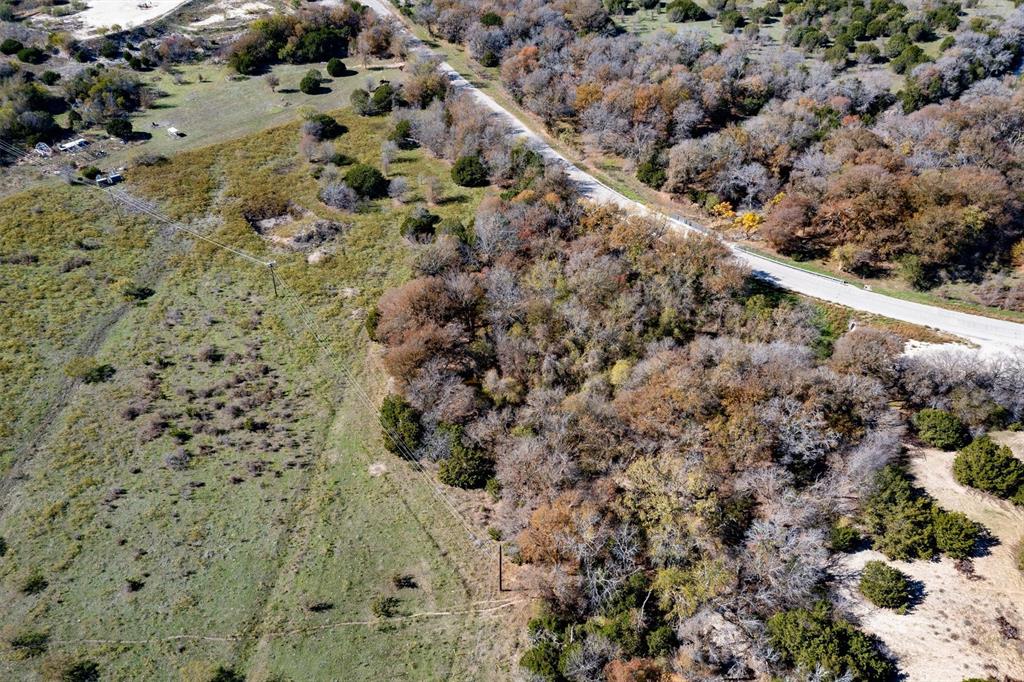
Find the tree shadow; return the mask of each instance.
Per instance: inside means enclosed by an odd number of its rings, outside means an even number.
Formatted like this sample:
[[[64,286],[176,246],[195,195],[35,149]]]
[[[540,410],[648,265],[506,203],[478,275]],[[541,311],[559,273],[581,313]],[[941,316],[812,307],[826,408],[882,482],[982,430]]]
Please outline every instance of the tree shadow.
[[[440,206],[459,205],[467,203],[469,199],[466,195],[460,194],[452,196],[440,198],[435,203]]]
[[[927,595],[927,591],[924,582],[916,579],[908,579],[908,602],[904,612],[909,613],[913,611],[916,607],[922,603]]]
[[[277,88],[275,92],[278,94],[294,94],[300,91],[296,88]]]

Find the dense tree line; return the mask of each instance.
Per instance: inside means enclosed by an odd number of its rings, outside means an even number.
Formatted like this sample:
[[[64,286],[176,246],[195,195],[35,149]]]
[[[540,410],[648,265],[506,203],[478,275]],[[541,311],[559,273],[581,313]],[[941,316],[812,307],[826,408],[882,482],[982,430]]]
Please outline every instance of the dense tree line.
[[[715,678],[739,674],[780,674],[819,662],[831,674],[886,680],[895,669],[875,643],[821,600],[832,586],[833,551],[848,551],[864,540],[893,558],[971,557],[982,529],[962,514],[948,512],[916,486],[899,463],[911,413],[919,437],[948,437],[960,445],[973,433],[1010,425],[1024,416],[1020,390],[1024,367],[1016,358],[984,363],[962,355],[904,357],[898,338],[868,327],[844,333],[828,329],[813,306],[758,285],[715,239],[670,237],[661,225],[607,207],[583,206],[565,176],[514,144],[466,97],[451,96],[392,113],[409,138],[442,158],[481,158],[501,193],[485,201],[469,223],[415,214],[402,229],[418,250],[413,280],[384,294],[366,321],[396,387],[381,411],[387,445],[433,465],[442,484],[485,489],[496,501],[490,532],[507,540],[515,559],[535,566],[545,607],[529,624],[530,642],[520,664],[535,680],[653,679],[669,670]],[[864,589],[888,604],[894,576],[874,570]]]
[[[880,0],[867,4],[834,0],[789,3],[782,8],[766,7],[766,16],[781,11],[792,48],[757,51],[753,39],[736,35],[717,46],[703,33],[683,30],[640,37],[618,32],[605,7],[595,1],[477,3],[473,0],[421,0],[412,6],[411,14],[441,38],[465,45],[471,56],[497,64],[504,84],[515,98],[554,131],[575,130],[587,145],[632,161],[642,181],[710,209],[725,202],[734,209],[763,211],[769,221],[762,234],[776,250],[797,257],[831,257],[843,268],[862,275],[895,272],[920,289],[1006,267],[1022,237],[1018,140],[1022,133],[1020,84],[1005,76],[1021,63],[1024,8],[1016,8],[1003,22],[960,21],[958,5],[941,3],[921,13],[909,13],[902,4]],[[806,56],[841,45],[844,56],[857,41],[887,39],[886,53],[901,63],[908,76],[904,89],[894,96],[884,82],[844,73],[841,63]],[[940,58],[928,63],[913,42],[955,28]],[[979,292],[988,304],[1021,306],[1022,292],[992,284]]]

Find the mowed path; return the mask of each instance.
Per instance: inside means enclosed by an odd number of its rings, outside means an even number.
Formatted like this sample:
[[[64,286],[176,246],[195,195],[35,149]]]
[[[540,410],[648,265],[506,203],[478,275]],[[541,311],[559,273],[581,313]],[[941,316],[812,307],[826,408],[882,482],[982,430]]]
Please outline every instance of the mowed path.
[[[858,310],[933,329],[959,337],[976,345],[987,353],[995,354],[1013,351],[1024,352],[1024,324],[969,314],[899,299],[863,289],[834,278],[812,272],[755,254],[735,244],[728,245],[738,259],[748,265],[754,274],[791,291]],[[662,219],[673,229],[682,233],[706,233],[703,229],[674,216],[668,216],[626,196],[606,185],[567,159],[518,117],[472,84],[446,61],[439,66],[447,75],[455,89],[469,94],[508,126],[510,135],[524,140],[548,161],[561,166],[586,197],[596,202],[613,204],[629,211]],[[410,39],[410,50],[422,56],[441,57],[408,31],[394,8],[385,0],[361,0],[379,15],[395,17]],[[340,4],[340,0],[325,0],[324,5]]]

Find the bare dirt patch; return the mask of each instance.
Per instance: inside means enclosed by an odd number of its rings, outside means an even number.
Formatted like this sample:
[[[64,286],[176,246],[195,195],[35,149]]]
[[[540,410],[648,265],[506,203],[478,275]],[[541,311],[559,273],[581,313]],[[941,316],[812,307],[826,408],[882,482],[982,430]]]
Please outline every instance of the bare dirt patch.
[[[961,486],[952,477],[952,464],[955,454],[923,448],[912,452],[909,468],[919,483],[948,511],[959,511],[985,526],[998,542],[973,561],[975,575],[970,577],[958,571],[953,560],[946,558],[929,562],[889,562],[923,585],[923,600],[905,616],[869,604],[856,590],[856,574],[868,560],[885,558],[875,551],[864,551],[847,557],[842,568],[849,572],[840,591],[864,629],[880,637],[896,656],[909,681],[959,682],[965,678],[1024,679],[1024,642],[1006,635],[1024,632],[1024,575],[1016,568],[1011,551],[1024,537],[1024,511],[1010,503]],[[996,434],[996,439],[1012,446],[1019,457],[1024,449],[1024,437],[1020,434]]]
[[[383,475],[388,472],[388,468],[385,462],[374,462],[369,465],[368,470],[370,476],[374,477],[378,477]]]

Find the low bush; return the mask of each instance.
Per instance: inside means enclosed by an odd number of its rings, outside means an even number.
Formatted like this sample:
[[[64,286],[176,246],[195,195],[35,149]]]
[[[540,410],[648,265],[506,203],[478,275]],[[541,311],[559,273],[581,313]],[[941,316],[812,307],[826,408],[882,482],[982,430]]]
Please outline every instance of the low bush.
[[[61,77],[59,73],[53,71],[47,70],[40,76],[40,80],[46,85],[51,86],[55,84],[59,81]]]
[[[42,50],[36,47],[27,47],[18,51],[17,54],[18,59],[22,62],[32,64],[39,64],[43,62],[46,55]]]
[[[382,403],[379,416],[380,423],[383,431],[383,439],[385,447],[392,452],[406,457],[419,447],[421,435],[420,415],[402,396],[392,394],[386,397]]]
[[[217,667],[207,682],[245,682],[245,676],[237,672],[232,668],[221,665]]]
[[[831,527],[830,534],[830,546],[833,551],[846,553],[855,551],[862,541],[860,533],[853,527],[849,525],[836,524]]]
[[[332,77],[339,77],[344,76],[347,72],[346,66],[342,60],[336,57],[332,57],[326,64],[326,72]]]
[[[661,166],[653,161],[648,160],[642,163],[637,167],[636,178],[646,185],[654,189],[659,189],[663,186],[667,179],[667,174],[665,169]]]
[[[382,198],[386,195],[388,184],[383,175],[376,169],[366,164],[360,163],[350,167],[344,177],[345,183],[355,191],[361,197],[372,199]]]
[[[433,214],[422,208],[417,208],[402,221],[400,228],[402,235],[413,240],[422,237],[432,237],[435,233],[435,227],[441,220],[440,216]]]
[[[331,183],[324,186],[321,190],[319,196],[321,201],[327,205],[341,210],[352,211],[358,207],[359,203],[359,195],[350,187],[344,183]]]
[[[926,408],[915,414],[912,420],[918,436],[926,444],[945,450],[954,450],[964,446],[970,441],[970,435],[966,426],[958,417],[944,410]]]
[[[464,444],[461,427],[449,427],[449,436],[451,448],[450,455],[440,463],[438,473],[439,480],[446,485],[467,489],[483,488],[493,474],[493,464],[481,450]]]
[[[24,579],[20,587],[20,591],[26,595],[34,595],[40,593],[45,590],[48,585],[48,581],[39,573],[33,573]]]
[[[463,187],[482,187],[489,184],[488,171],[479,156],[473,155],[461,157],[456,161],[451,170],[451,177],[454,183]]]
[[[25,48],[24,44],[13,38],[7,38],[0,43],[0,53],[8,56],[15,55]]]
[[[6,554],[8,549],[8,545],[6,539],[2,536],[0,536],[0,557],[4,557]]]
[[[347,132],[346,127],[342,125],[334,118],[326,114],[315,113],[307,116],[303,125],[303,132],[313,137],[318,140],[332,140]]]
[[[11,637],[8,641],[9,645],[14,651],[16,656],[20,658],[28,658],[38,656],[44,653],[47,649],[49,638],[47,633],[36,631],[25,631]]]
[[[909,607],[911,599],[909,578],[899,570],[881,561],[869,561],[863,568],[859,583],[859,588],[862,594],[876,606],[904,611]]]
[[[1024,484],[1024,462],[1016,458],[1008,447],[997,444],[986,435],[975,440],[961,450],[954,461],[953,468],[954,477],[959,483],[1005,498],[1011,498]]]
[[[60,673],[60,682],[98,682],[100,678],[100,667],[96,662],[89,660],[80,660],[68,664]]]
[[[950,512],[937,508],[933,511],[933,525],[936,545],[938,550],[954,559],[966,559],[972,554],[981,530],[979,526],[965,515],[958,512]]]
[[[139,285],[130,285],[125,288],[122,293],[126,300],[136,302],[141,302],[153,296],[156,292],[151,288]]]
[[[1023,572],[1024,572],[1024,540],[1016,545],[1014,556],[1015,556],[1017,568]]]
[[[81,176],[88,180],[93,180],[100,175],[101,172],[100,169],[94,166],[87,166],[81,170]]]
[[[398,599],[392,596],[382,595],[377,595],[371,604],[371,610],[376,617],[383,618],[391,618],[396,614],[398,605]]]
[[[309,95],[314,95],[320,92],[322,79],[320,72],[314,69],[315,70],[309,70],[300,81],[299,88],[302,93]]]

